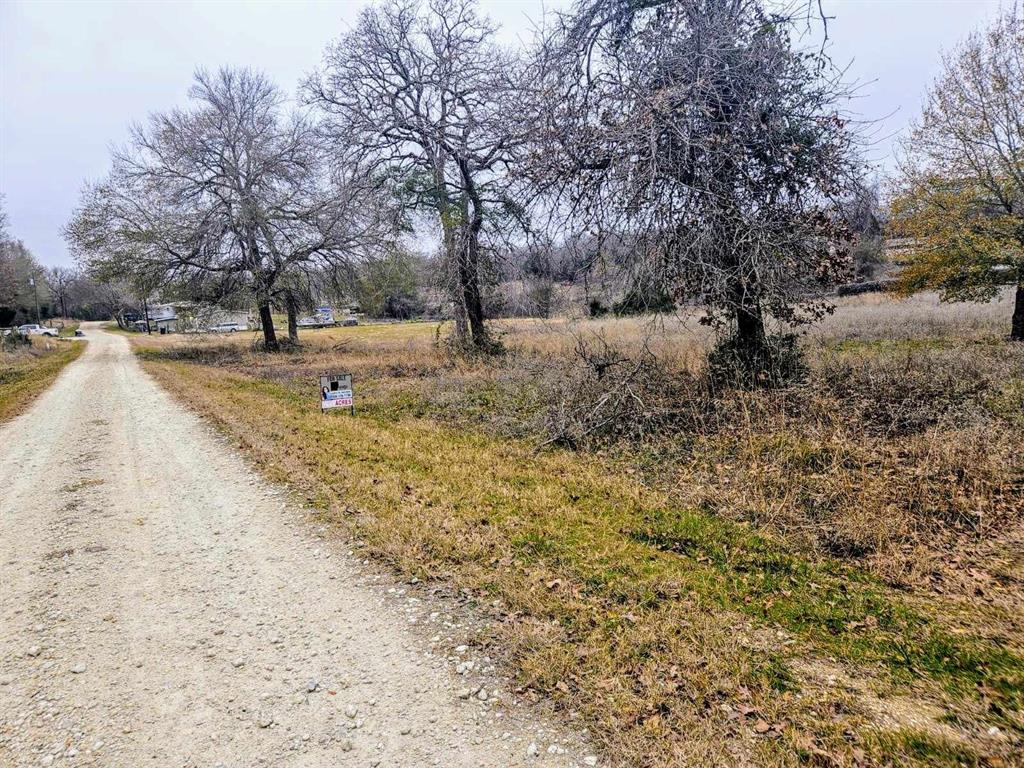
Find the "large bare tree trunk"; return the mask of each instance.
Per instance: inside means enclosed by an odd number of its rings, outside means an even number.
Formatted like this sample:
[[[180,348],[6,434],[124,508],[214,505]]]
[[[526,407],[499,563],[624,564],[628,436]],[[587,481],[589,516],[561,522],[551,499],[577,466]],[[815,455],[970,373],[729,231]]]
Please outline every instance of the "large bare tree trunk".
[[[760,358],[765,342],[765,332],[763,316],[759,308],[755,305],[741,305],[736,308],[736,337],[737,345],[745,354],[749,354],[751,361]]]
[[[264,346],[267,351],[278,351],[280,347],[277,339],[272,316],[271,307],[269,302],[264,302],[259,307],[259,313],[264,339]]]
[[[462,158],[459,162],[460,172],[468,201],[472,203],[472,215],[469,214],[468,205],[465,211],[464,238],[458,253],[458,276],[470,334],[469,342],[476,350],[487,350],[491,345],[485,326],[479,274],[479,254],[480,250],[479,237],[484,221],[483,205],[468,161]]]
[[[454,346],[460,349],[467,349],[471,343],[471,334],[460,273],[462,239],[460,235],[461,226],[454,221],[457,209],[452,204],[447,194],[444,172],[445,162],[441,156],[434,156],[431,160],[433,167],[434,182],[438,191],[438,211],[443,233],[443,245],[446,263],[445,267],[447,287],[452,304],[454,327]]]
[[[763,315],[756,290],[745,277],[743,259],[737,251],[733,250],[729,255],[728,265],[732,273],[729,289],[730,307],[736,324],[735,335],[735,350],[740,366],[748,372],[756,375],[767,360],[766,349],[766,336]]]
[[[1011,327],[1011,340],[1018,341],[1024,341],[1024,274],[1019,279],[1016,287],[1014,309]]]
[[[294,296],[288,292],[286,299],[287,320],[289,341],[293,344],[298,344],[297,306]]]
[[[452,303],[453,318],[455,327],[454,334],[455,345],[460,348],[465,348],[469,346],[470,332],[463,291],[461,289],[461,280],[459,275],[460,249],[460,244],[455,227],[446,223],[444,227],[444,245],[446,261],[446,275],[447,287]]]
[[[469,342],[475,349],[484,349],[488,346],[489,340],[484,321],[483,307],[479,281],[479,243],[476,230],[471,226],[467,232],[465,246],[459,250],[458,275],[465,313],[469,328]]]
[[[460,289],[458,280],[453,274],[451,280],[450,290],[452,298],[454,327],[455,326],[454,334],[455,346],[462,348],[469,347],[470,333],[468,319],[465,307],[463,295]]]

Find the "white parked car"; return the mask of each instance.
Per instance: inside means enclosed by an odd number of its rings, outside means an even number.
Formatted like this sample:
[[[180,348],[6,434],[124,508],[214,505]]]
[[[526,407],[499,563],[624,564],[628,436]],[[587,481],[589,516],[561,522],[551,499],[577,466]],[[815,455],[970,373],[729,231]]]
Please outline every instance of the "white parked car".
[[[227,322],[223,323],[219,323],[209,327],[207,330],[212,333],[226,333],[247,330],[247,326],[243,324],[234,322]]]
[[[27,324],[19,326],[18,330],[20,334],[26,336],[37,335],[41,335],[53,337],[58,337],[59,333],[58,329],[41,326],[37,324]]]

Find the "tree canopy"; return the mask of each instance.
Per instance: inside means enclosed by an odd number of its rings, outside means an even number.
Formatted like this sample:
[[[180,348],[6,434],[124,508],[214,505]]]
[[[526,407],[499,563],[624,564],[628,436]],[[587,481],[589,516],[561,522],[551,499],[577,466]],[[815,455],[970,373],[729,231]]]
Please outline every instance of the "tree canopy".
[[[306,78],[300,90],[310,112],[291,111],[275,85],[249,69],[197,74],[189,107],[154,115],[115,156],[110,176],[88,189],[67,236],[93,274],[127,280],[142,293],[156,286],[203,298],[242,297],[259,307],[268,348],[276,346],[270,307],[285,306],[293,330],[297,306],[324,294],[313,286],[348,272],[357,260],[405,306],[410,306],[406,269],[393,274],[399,227],[426,218],[436,224],[446,293],[455,324],[458,346],[473,351],[495,348],[485,326],[487,278],[503,273],[497,257],[538,251],[528,262],[541,293],[556,274],[545,253],[587,247],[573,258],[572,275],[611,259],[628,279],[624,299],[610,303],[641,312],[653,300],[661,310],[691,301],[707,308],[705,321],[729,330],[726,346],[755,381],[774,365],[778,328],[811,321],[829,309],[822,293],[849,272],[849,200],[860,188],[855,134],[843,112],[846,87],[808,30],[810,2],[778,7],[763,0],[582,0],[538,33],[536,45],[520,54],[504,49],[474,0],[384,0],[364,8],[355,27],[328,47],[320,70]],[[541,239],[537,222],[553,223]]]
[[[411,210],[430,211],[440,229],[448,284],[456,325],[456,339],[460,346],[485,349],[491,345],[485,326],[480,277],[487,235],[493,235],[518,212],[509,192],[509,171],[525,138],[525,122],[516,119],[521,73],[517,59],[494,43],[495,28],[471,0],[388,0],[363,10],[354,29],[327,48],[322,71],[308,79],[305,89],[307,99],[324,113],[323,130],[343,159],[375,176]]]
[[[80,208],[67,229],[68,240],[92,272],[102,277],[128,279],[145,292],[160,286],[184,286],[191,296],[219,298],[245,292],[258,306],[267,349],[278,347],[270,307],[292,296],[295,274],[312,265],[357,258],[361,250],[375,247],[386,238],[386,207],[373,204],[374,189],[332,166],[313,126],[300,115],[286,113],[282,93],[262,75],[252,70],[223,68],[214,74],[198,71],[190,93],[191,107],[153,115],[147,125],[135,127],[128,147],[116,153],[109,178],[87,190]]]
[[[891,208],[895,233],[909,238],[908,261],[899,284],[906,293],[927,288],[938,289],[945,300],[991,300],[1004,285],[1015,286],[1015,305],[1011,323],[1011,338],[1024,341],[1024,16],[1016,6],[1002,14],[988,29],[971,34],[959,48],[944,58],[943,71],[930,90],[921,115],[904,143],[900,180]]]
[[[818,303],[798,303],[846,273],[848,264],[842,249],[844,223],[835,210],[856,179],[855,137],[842,113],[845,92],[839,75],[818,48],[801,49],[794,40],[801,17],[775,13],[759,0],[678,0],[638,3],[627,0],[581,0],[543,43],[544,77],[537,91],[541,126],[532,169],[576,226],[627,238],[633,255],[677,298],[696,299],[707,305],[709,322],[729,324],[743,361],[757,369],[766,363],[766,316],[794,323],[817,316],[824,308]]]

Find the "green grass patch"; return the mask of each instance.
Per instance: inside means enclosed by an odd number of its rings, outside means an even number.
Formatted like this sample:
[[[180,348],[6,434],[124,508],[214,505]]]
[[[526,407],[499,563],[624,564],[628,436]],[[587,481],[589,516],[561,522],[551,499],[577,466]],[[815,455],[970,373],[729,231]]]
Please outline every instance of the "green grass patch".
[[[922,675],[933,678],[957,696],[973,696],[984,685],[999,707],[1018,712],[1024,707],[1024,658],[981,638],[948,634],[936,620],[910,607],[893,592],[864,572],[833,560],[811,561],[789,552],[781,544],[742,527],[693,511],[660,509],[645,514],[640,526],[627,532],[638,540],[686,560],[684,572],[693,586],[721,606],[782,627],[812,643],[816,648],[851,662],[884,664],[899,682],[910,683]],[[1014,723],[1001,718],[1003,725]]]

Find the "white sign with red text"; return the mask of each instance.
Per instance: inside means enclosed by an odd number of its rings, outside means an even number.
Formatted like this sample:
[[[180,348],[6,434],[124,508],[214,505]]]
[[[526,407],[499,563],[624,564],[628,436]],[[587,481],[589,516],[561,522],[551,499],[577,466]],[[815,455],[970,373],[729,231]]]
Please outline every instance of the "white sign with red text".
[[[354,408],[354,401],[352,379],[352,374],[348,373],[341,374],[326,374],[320,376],[321,410],[326,410],[336,408]]]

